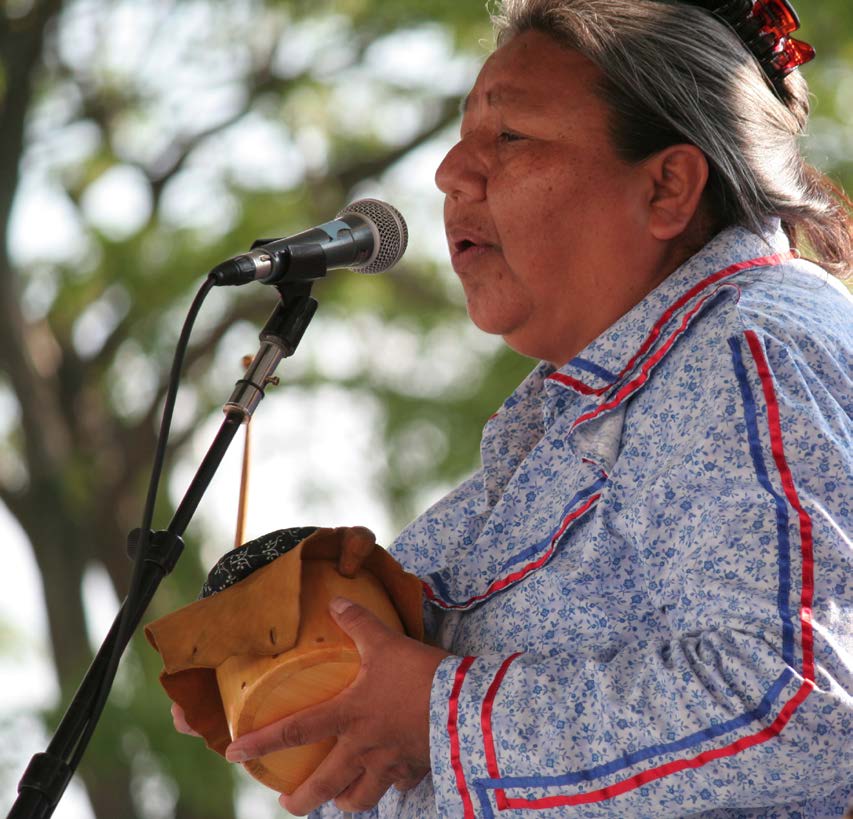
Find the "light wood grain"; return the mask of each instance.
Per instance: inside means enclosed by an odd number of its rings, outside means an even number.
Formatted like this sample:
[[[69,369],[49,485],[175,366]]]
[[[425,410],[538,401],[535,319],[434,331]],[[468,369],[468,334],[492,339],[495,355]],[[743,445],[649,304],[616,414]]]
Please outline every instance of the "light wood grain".
[[[328,611],[329,600],[341,595],[370,610],[385,624],[402,634],[403,626],[383,587],[371,573],[363,569],[352,580],[341,576],[331,560],[305,560],[302,564],[302,589],[300,603],[300,623],[297,643],[289,650],[274,656],[241,655],[229,658],[217,668],[216,675],[232,740],[296,712],[333,698],[356,678],[360,665],[360,658],[354,644],[335,623]],[[335,740],[331,738],[321,742],[277,752],[244,764],[252,776],[276,791],[290,793],[312,773],[332,748]],[[268,639],[274,645],[278,636],[272,630]]]

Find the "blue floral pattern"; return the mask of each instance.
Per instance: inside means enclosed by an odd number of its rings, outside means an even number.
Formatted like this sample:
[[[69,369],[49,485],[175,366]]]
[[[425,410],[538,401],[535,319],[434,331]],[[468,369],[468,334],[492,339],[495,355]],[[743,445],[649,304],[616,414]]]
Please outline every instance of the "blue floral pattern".
[[[777,222],[763,237],[737,227],[723,232],[560,371],[541,363],[485,425],[481,469],[402,532],[391,550],[404,567],[423,578],[435,640],[452,652],[435,674],[431,706],[432,775],[406,794],[389,791],[372,815],[407,819],[512,816],[573,817],[840,817],[853,791],[853,554],[850,537],[853,458],[850,295],[814,264],[795,258]]]

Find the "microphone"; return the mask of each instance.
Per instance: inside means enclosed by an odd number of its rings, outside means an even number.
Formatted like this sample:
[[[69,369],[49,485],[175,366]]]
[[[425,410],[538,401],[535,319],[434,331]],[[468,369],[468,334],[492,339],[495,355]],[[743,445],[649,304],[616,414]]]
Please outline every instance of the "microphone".
[[[364,273],[378,273],[390,269],[399,261],[407,247],[408,230],[402,215],[391,205],[375,199],[363,199],[352,203],[339,212],[333,220],[286,238],[256,241],[250,251],[233,257],[214,267],[210,274],[216,285],[240,285],[258,281],[264,284],[278,285],[289,282],[304,282],[322,278],[329,269],[347,268]]]

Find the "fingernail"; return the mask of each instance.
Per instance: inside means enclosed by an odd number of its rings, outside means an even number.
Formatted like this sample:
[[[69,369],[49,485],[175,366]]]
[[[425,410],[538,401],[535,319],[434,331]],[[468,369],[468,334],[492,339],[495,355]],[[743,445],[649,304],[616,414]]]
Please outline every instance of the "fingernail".
[[[226,749],[225,757],[230,762],[246,762],[250,757],[245,751],[239,748],[230,747]]]
[[[342,597],[336,597],[329,604],[332,611],[337,614],[341,614],[352,605],[351,601]]]

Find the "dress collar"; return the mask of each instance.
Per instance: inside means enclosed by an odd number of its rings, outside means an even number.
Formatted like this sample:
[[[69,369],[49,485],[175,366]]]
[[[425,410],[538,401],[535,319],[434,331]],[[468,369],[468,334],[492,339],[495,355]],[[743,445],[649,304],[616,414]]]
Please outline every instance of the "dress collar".
[[[793,257],[787,237],[781,228],[779,219],[768,222],[766,231],[760,235],[740,226],[724,230],[590,344],[577,356],[558,370],[549,374],[546,379],[594,401],[610,394],[652,359],[656,362],[668,352],[674,340],[708,299],[716,295],[722,287],[732,287],[732,281],[745,270],[779,263]]]

